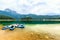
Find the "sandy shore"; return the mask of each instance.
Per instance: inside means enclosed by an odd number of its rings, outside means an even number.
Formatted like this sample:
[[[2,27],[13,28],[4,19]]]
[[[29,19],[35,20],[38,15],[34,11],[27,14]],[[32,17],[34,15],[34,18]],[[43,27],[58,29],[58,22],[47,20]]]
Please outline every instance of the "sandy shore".
[[[34,27],[27,27],[27,25],[25,29],[15,29],[14,31],[4,30],[0,30],[0,40],[60,40],[59,36],[60,34],[60,29],[59,25],[60,27],[59,23],[58,25],[34,25]],[[48,26],[49,26],[49,27],[48,28]]]

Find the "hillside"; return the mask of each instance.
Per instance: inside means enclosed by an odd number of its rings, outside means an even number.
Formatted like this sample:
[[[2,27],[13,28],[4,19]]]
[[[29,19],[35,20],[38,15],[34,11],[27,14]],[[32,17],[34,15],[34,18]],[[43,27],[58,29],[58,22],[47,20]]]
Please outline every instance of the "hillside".
[[[15,19],[9,16],[1,15],[0,15],[0,19]]]
[[[19,19],[24,18],[28,16],[34,19],[35,18],[40,18],[38,19],[43,18],[58,18],[56,19],[60,18],[60,15],[38,15],[30,13],[28,14],[17,13],[16,11],[10,9],[6,9],[4,10],[0,10],[0,15],[2,15],[9,16],[18,20]]]

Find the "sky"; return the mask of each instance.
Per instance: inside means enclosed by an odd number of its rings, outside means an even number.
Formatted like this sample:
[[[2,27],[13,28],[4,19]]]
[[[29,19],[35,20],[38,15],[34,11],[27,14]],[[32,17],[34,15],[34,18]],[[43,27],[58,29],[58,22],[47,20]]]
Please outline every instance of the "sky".
[[[4,9],[8,8],[17,12],[20,14],[31,14],[44,15],[60,15],[60,0],[0,0],[0,10],[4,10]]]

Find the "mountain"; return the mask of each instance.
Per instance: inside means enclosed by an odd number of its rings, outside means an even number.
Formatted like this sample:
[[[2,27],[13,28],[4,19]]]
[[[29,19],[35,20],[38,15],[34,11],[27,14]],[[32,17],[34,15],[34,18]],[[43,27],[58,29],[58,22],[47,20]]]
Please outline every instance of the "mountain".
[[[8,9],[4,9],[6,10],[0,10],[0,15],[3,15],[10,16],[10,17],[18,19],[23,18],[27,16],[34,18],[36,18],[38,16],[34,14],[30,14],[24,15],[26,14],[20,14],[15,11]]]
[[[8,16],[14,18],[18,20],[19,19],[24,18],[28,16],[32,18],[60,18],[60,15],[42,15],[30,14],[32,13],[28,14],[22,14],[16,12],[16,11],[6,8],[8,9],[2,10],[0,10],[0,15],[3,15]]]
[[[16,12],[11,10],[10,12],[10,9],[6,10],[2,11],[4,10],[0,10],[0,15],[4,15],[9,16],[13,18],[20,18],[20,15],[16,13]]]

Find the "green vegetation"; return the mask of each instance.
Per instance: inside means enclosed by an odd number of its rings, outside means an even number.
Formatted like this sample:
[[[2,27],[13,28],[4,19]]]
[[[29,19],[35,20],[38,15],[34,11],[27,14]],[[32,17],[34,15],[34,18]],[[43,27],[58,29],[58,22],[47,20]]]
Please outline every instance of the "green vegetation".
[[[13,18],[8,16],[2,15],[0,15],[0,19],[15,19]]]
[[[0,21],[15,21],[15,18],[9,17],[11,16],[0,15]]]
[[[31,21],[32,18],[28,16],[25,17],[20,19],[22,20],[20,21],[27,21],[27,22]]]

